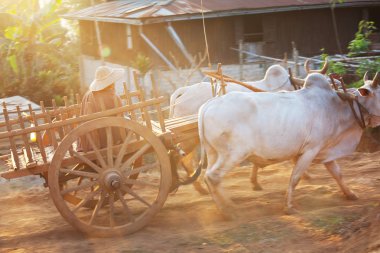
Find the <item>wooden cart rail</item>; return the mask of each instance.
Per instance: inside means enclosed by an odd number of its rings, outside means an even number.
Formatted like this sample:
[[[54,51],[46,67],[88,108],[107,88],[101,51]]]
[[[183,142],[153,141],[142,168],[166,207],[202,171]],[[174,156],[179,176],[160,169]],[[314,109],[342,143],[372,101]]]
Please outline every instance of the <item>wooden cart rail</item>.
[[[123,84],[124,92],[121,96],[124,106],[87,115],[80,115],[80,111],[81,105],[79,95],[76,96],[76,104],[69,105],[67,97],[64,97],[65,106],[61,107],[57,107],[55,100],[52,100],[53,109],[47,110],[43,102],[40,103],[41,107],[41,112],[34,112],[29,105],[29,113],[21,112],[20,108],[16,106],[16,111],[8,111],[6,104],[3,104],[4,121],[0,123],[0,127],[6,127],[6,131],[0,132],[0,140],[7,139],[10,147],[10,154],[0,156],[0,160],[5,160],[7,164],[7,169],[30,169],[37,166],[44,167],[35,171],[46,170],[45,166],[49,161],[49,155],[54,153],[59,144],[68,133],[77,126],[87,121],[99,118],[104,117],[128,114],[131,119],[139,122],[152,130],[151,116],[155,117],[158,121],[158,125],[162,132],[165,132],[165,125],[163,113],[160,105],[166,101],[165,97],[160,96],[152,75],[151,74],[154,98],[146,100],[144,92],[139,83],[139,75],[134,71],[134,79],[135,91],[129,91],[126,84]],[[51,146],[47,148],[43,139],[43,135],[47,135]],[[17,119],[10,119],[9,113],[17,113]],[[35,141],[30,140],[31,135],[35,135]],[[29,174],[24,172],[19,175]]]

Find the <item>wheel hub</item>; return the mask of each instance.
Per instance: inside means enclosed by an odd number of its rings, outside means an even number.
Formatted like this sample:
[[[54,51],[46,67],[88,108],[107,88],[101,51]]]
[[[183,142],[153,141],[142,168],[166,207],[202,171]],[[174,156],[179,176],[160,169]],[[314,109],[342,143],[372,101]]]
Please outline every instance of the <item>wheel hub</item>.
[[[122,184],[122,178],[121,174],[117,171],[113,170],[109,170],[104,173],[103,180],[102,180],[104,185],[108,190],[112,191],[116,190],[120,188]]]

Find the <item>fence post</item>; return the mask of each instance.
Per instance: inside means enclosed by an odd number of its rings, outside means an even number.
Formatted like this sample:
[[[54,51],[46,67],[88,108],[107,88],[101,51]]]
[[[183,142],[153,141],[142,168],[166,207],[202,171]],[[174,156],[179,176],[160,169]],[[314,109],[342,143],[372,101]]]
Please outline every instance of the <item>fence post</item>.
[[[240,80],[243,80],[243,68],[244,58],[243,58],[244,56],[242,50],[243,52],[243,41],[241,38],[239,41],[239,76]]]
[[[292,52],[293,60],[295,63],[295,75],[298,76],[299,76],[299,69],[298,65],[299,59],[299,53],[296,47],[296,45],[294,41],[292,41],[292,48],[293,48]]]

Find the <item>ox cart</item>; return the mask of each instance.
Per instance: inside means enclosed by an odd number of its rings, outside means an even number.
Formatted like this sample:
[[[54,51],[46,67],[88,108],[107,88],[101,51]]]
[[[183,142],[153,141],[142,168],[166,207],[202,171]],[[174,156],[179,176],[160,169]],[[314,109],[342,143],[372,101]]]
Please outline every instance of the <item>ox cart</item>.
[[[92,235],[105,237],[132,233],[144,227],[160,209],[166,200],[169,192],[178,186],[178,180],[175,162],[177,154],[176,144],[191,139],[197,138],[197,115],[181,118],[165,120],[161,105],[166,99],[159,95],[152,77],[152,98],[146,99],[143,91],[138,83],[138,77],[135,73],[135,91],[129,91],[124,84],[123,106],[84,115],[80,114],[81,103],[78,95],[75,102],[70,104],[65,97],[65,106],[56,106],[54,99],[52,108],[46,108],[41,101],[41,111],[34,112],[30,106],[25,112],[18,107],[12,112],[3,104],[4,121],[0,122],[0,127],[5,130],[0,133],[0,140],[4,140],[10,144],[9,152],[1,154],[2,168],[0,176],[6,179],[13,179],[31,175],[39,175],[44,178],[54,204],[65,220],[80,231]],[[79,149],[78,142],[87,142],[89,149]],[[101,145],[100,138],[104,138],[105,145]],[[194,174],[187,183],[198,176]]]

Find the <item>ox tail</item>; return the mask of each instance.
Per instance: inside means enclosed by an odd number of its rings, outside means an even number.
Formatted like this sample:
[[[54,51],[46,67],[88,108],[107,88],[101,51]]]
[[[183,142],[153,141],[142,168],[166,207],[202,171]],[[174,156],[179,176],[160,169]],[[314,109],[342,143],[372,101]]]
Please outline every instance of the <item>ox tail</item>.
[[[172,118],[174,113],[174,106],[175,108],[177,98],[178,98],[184,94],[187,88],[188,87],[181,87],[177,89],[176,89],[172,95],[170,97],[170,103],[169,118]]]

